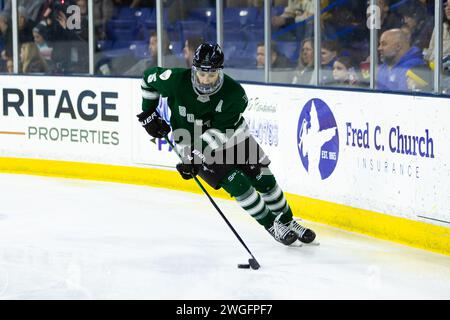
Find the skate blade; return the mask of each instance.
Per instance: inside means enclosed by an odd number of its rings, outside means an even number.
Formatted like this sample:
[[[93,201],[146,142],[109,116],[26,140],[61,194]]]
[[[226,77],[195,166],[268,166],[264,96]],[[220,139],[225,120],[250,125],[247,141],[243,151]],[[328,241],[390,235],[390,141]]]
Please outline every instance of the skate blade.
[[[320,244],[321,243],[315,240],[313,242],[309,243],[304,243],[299,240],[298,240],[289,246],[294,247],[304,247],[315,246],[319,246]]]
[[[320,242],[315,240],[313,242],[309,243],[302,243],[302,245],[307,246],[319,246],[320,244]]]
[[[304,247],[313,246],[320,246],[320,242],[319,242],[315,240],[313,242],[309,243],[304,243],[297,239],[295,242],[288,246],[291,247],[301,247],[306,246]]]

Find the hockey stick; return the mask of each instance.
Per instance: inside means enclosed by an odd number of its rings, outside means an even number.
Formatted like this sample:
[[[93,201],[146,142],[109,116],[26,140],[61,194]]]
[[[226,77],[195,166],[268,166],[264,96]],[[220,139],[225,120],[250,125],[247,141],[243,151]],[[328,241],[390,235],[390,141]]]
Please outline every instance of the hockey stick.
[[[203,192],[208,198],[214,207],[218,212],[232,231],[237,238],[252,258],[248,259],[248,264],[238,264],[238,268],[247,268],[251,267],[254,271],[260,268],[260,266],[258,262],[254,256],[240,236],[234,228],[218,206],[202,184],[195,175],[191,173],[192,177],[197,184]],[[174,145],[170,140],[166,134],[164,138],[180,159],[181,161],[182,159],[181,155],[178,152]]]

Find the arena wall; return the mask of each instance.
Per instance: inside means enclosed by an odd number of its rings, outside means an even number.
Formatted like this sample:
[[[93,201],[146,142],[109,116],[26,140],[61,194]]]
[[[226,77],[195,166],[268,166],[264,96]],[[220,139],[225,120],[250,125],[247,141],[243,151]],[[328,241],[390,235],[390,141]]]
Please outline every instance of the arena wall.
[[[450,255],[450,129],[447,122],[450,117],[450,100],[442,97],[404,95],[355,91],[310,89],[296,87],[244,84],[249,100],[249,107],[244,115],[253,134],[273,161],[271,167],[297,215],[305,219],[445,254]],[[200,191],[194,183],[181,180],[173,169],[178,159],[165,141],[151,139],[139,125],[135,115],[140,112],[140,79],[72,77],[8,76],[0,78],[2,107],[0,111],[0,171],[9,172],[79,178],[142,184],[194,192]],[[227,198],[226,193],[209,190],[216,196]]]

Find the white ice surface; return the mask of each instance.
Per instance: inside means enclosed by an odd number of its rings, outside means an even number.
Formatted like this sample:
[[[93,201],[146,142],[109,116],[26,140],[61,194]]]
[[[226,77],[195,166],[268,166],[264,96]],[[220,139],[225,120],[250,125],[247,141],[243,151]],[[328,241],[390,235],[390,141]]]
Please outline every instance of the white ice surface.
[[[205,196],[143,186],[30,176],[0,174],[0,299],[335,299],[450,299],[450,257],[371,238],[306,221],[304,223],[316,231],[321,246],[285,247],[276,242],[233,201],[217,200],[219,205],[246,242],[262,266],[260,270],[237,269],[237,263],[246,263],[249,257]]]

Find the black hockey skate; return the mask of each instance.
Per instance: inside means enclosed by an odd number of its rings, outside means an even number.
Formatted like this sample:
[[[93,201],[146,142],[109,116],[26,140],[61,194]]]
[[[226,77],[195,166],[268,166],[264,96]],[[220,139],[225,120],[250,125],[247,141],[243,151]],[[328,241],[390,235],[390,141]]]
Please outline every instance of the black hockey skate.
[[[310,243],[315,240],[316,235],[312,230],[302,226],[299,224],[293,219],[288,225],[289,230],[295,232],[297,236],[299,241],[306,244]]]
[[[288,246],[295,242],[298,238],[298,236],[294,231],[289,228],[289,225],[286,225],[278,221],[276,218],[272,226],[266,229],[274,238],[277,241],[283,244]]]

